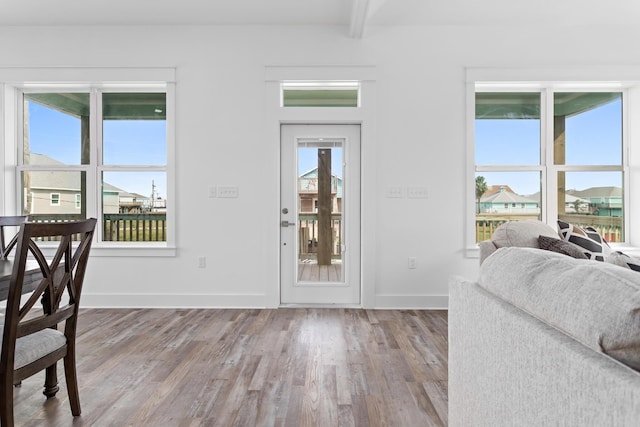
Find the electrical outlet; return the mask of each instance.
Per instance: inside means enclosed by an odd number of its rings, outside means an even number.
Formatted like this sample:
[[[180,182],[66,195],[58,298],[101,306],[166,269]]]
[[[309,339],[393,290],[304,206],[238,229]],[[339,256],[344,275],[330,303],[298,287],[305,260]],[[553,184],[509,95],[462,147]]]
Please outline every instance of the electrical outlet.
[[[198,262],[198,268],[206,268],[206,257],[204,256],[199,256],[197,260]]]
[[[211,198],[216,198],[217,196],[217,191],[216,186],[209,186],[208,191],[208,197]]]
[[[416,257],[409,257],[408,260],[408,268],[411,269],[416,269],[417,267],[417,262]]]

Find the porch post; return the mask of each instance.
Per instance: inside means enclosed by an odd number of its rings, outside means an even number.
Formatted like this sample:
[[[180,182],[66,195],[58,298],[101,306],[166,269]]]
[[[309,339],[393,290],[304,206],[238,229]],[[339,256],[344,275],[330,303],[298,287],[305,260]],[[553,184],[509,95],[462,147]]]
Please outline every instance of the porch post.
[[[331,218],[331,149],[318,149],[318,242],[317,259],[318,265],[331,265],[332,241]]]
[[[553,160],[555,165],[565,165],[566,141],[566,136],[565,132],[566,122],[566,116],[554,116],[554,158]],[[557,201],[558,204],[557,209],[558,214],[560,215],[565,213],[566,204],[566,185],[565,172],[563,171],[558,172],[557,181],[558,186]]]

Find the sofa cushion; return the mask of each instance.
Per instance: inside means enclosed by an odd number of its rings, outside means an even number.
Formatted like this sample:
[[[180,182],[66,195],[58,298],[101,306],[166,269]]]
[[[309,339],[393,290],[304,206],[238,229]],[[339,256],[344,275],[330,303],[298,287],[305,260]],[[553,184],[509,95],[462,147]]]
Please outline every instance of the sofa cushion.
[[[558,238],[557,232],[550,226],[538,220],[522,220],[520,221],[509,221],[502,224],[495,230],[491,239],[497,248],[514,246],[523,247],[539,248],[538,238],[541,235]]]
[[[606,354],[635,369],[640,370],[640,275],[636,272],[606,263],[575,259],[561,254],[537,249],[512,247],[499,249],[486,259],[480,269],[479,285],[493,294],[567,334],[592,349]]]
[[[589,226],[585,227],[582,227],[559,220],[558,221],[558,233],[562,239],[580,246],[585,249],[585,253],[589,259],[600,261],[604,261],[605,257],[611,252],[611,250],[608,244],[595,228]]]
[[[640,272],[640,260],[633,258],[626,254],[620,251],[613,251],[605,258],[605,262],[606,262],[626,268],[639,272]]]
[[[548,250],[570,256],[574,258],[581,259],[588,259],[581,247],[570,242],[565,241],[554,237],[550,237],[541,235],[538,240],[540,249]]]

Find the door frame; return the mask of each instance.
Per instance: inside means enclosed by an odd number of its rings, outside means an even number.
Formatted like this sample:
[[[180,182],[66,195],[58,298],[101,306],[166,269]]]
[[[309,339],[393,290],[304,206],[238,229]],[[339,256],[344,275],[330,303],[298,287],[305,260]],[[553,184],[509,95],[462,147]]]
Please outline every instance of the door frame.
[[[361,205],[360,222],[361,235],[360,240],[361,253],[360,258],[360,307],[365,308],[375,308],[376,270],[376,243],[375,232],[377,224],[376,203],[377,178],[375,113],[376,109],[376,68],[372,66],[327,66],[311,67],[265,66],[265,137],[270,149],[270,173],[272,185],[268,188],[268,201],[265,205],[265,231],[267,235],[266,260],[266,278],[264,297],[265,307],[276,308],[280,306],[280,168],[280,127],[284,124],[355,124],[361,127],[361,148],[360,152],[361,170],[360,201]],[[357,107],[281,107],[281,82],[295,80],[318,81],[344,80],[359,81],[361,105]]]

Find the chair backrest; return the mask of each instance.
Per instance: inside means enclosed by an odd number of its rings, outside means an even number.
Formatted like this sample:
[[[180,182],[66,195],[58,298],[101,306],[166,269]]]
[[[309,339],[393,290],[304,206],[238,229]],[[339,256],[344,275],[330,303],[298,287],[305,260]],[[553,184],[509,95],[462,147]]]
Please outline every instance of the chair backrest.
[[[20,227],[6,307],[1,360],[4,369],[14,366],[15,343],[17,339],[49,328],[55,328],[60,322],[65,322],[64,334],[68,340],[74,341],[79,303],[96,220],[92,218],[84,221],[61,223],[35,223],[25,222]],[[29,297],[22,300],[23,286],[33,275],[34,270],[42,275]],[[48,247],[52,244],[57,244],[55,254],[47,259],[43,252],[43,243]],[[47,237],[54,237],[56,241],[41,242]],[[33,259],[38,264],[35,268]],[[74,240],[78,235],[80,240]]]
[[[12,238],[7,241],[6,231],[6,227],[19,227],[20,225],[28,220],[28,216],[0,216],[0,259],[7,259],[7,257],[17,242],[17,230],[14,234]]]

